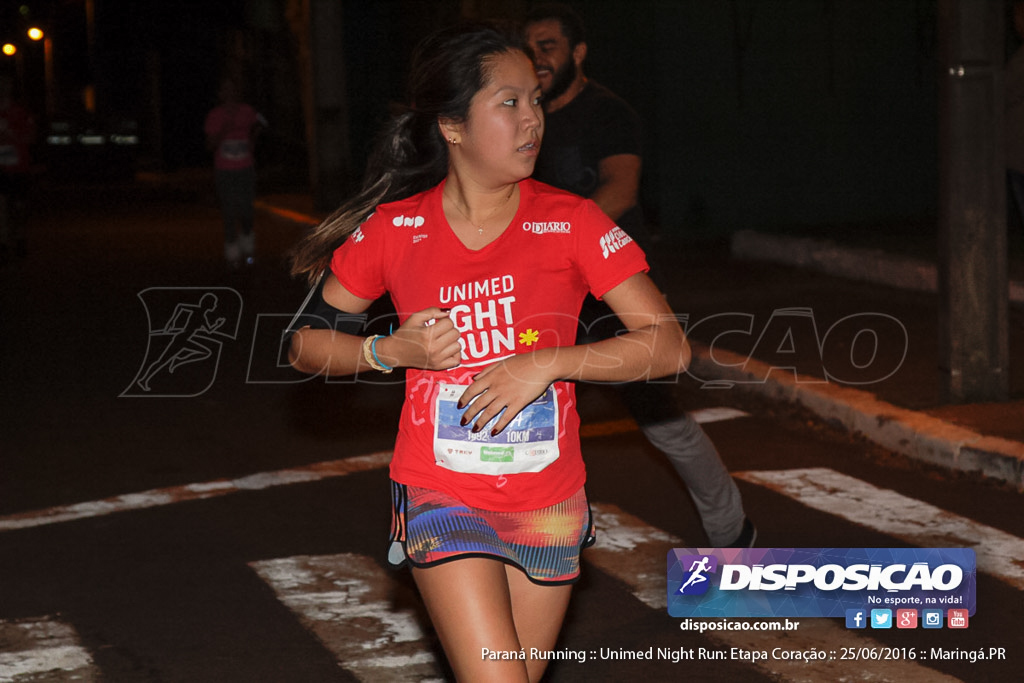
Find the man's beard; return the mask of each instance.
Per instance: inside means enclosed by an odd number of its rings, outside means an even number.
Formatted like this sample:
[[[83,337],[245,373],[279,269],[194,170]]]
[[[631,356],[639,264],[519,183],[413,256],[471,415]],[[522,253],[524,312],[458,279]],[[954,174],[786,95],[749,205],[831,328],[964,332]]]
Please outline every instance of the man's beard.
[[[575,63],[572,59],[568,59],[557,71],[553,72],[551,84],[548,90],[543,93],[545,100],[550,101],[556,99],[566,92],[575,79],[577,72]]]

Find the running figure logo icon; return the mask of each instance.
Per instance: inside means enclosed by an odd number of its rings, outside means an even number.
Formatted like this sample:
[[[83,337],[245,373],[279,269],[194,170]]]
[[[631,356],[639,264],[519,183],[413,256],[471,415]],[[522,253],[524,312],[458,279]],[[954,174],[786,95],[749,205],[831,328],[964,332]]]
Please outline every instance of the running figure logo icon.
[[[186,397],[200,395],[209,389],[215,379],[224,343],[236,339],[241,316],[242,300],[238,292],[228,288],[149,288],[139,293],[149,319],[148,347],[141,367],[133,381],[122,393],[121,397]],[[187,365],[188,370],[178,371]]]
[[[680,595],[704,595],[710,586],[708,574],[714,574],[717,570],[717,558],[712,555],[692,555],[680,558],[680,566],[687,568],[687,573],[682,584],[678,590]]]

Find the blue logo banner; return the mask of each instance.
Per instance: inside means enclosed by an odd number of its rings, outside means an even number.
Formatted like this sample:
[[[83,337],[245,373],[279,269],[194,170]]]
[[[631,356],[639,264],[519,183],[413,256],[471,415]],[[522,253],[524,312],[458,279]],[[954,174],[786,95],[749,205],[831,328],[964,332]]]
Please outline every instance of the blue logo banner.
[[[966,609],[972,617],[976,609],[976,555],[971,548],[675,548],[667,556],[667,605],[671,617],[845,617],[853,628],[861,628],[869,613],[906,608],[922,610]]]

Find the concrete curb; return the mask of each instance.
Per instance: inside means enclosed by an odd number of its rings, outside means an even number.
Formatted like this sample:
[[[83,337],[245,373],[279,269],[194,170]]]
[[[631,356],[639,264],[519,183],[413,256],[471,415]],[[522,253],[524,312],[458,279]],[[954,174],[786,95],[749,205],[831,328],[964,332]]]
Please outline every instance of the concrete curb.
[[[712,349],[691,341],[694,353],[690,372],[696,376],[713,378],[716,386],[732,386],[805,407],[828,422],[837,424],[888,449],[928,463],[966,472],[974,472],[1012,485],[1024,492],[1024,444],[996,437],[988,437],[922,413],[899,407],[880,400],[871,393],[834,384],[819,378],[772,371],[771,366],[751,358],[720,349]]]
[[[734,234],[731,240],[731,254],[740,260],[763,261],[808,268],[831,275],[916,291],[937,292],[937,267],[928,261],[895,255],[876,249],[852,248],[821,240],[764,234],[744,229]],[[1024,304],[1024,283],[1011,281],[1008,288],[1009,301],[1018,305]]]

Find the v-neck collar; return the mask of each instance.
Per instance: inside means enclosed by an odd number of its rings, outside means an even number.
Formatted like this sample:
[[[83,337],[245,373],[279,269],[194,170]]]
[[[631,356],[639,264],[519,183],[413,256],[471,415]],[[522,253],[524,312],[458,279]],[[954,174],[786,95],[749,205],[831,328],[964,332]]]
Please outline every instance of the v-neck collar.
[[[516,183],[519,190],[518,206],[511,220],[503,230],[489,242],[478,249],[473,249],[467,246],[459,237],[449,223],[443,207],[444,189],[448,179],[444,179],[437,188],[436,198],[438,214],[442,217],[446,234],[465,252],[471,254],[482,254],[500,242],[505,240],[516,224],[520,222],[523,209],[527,183],[525,179]]]

